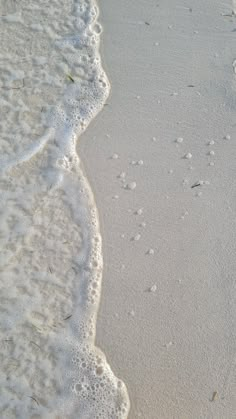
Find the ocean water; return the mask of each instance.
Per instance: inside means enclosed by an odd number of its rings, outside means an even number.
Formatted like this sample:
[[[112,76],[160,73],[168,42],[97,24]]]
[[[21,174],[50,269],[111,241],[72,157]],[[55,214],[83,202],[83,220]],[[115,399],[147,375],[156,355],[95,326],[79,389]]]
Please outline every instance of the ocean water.
[[[109,82],[103,69],[99,52],[99,42],[102,28],[98,21],[98,5],[92,0],[0,0],[0,75],[1,103],[0,208],[0,285],[0,418],[63,418],[98,419],[127,418],[129,410],[129,398],[124,383],[114,375],[104,355],[95,345],[96,320],[100,299],[103,263],[102,258],[102,247],[97,210],[89,184],[82,170],[76,147],[80,135],[102,109],[109,93]]]

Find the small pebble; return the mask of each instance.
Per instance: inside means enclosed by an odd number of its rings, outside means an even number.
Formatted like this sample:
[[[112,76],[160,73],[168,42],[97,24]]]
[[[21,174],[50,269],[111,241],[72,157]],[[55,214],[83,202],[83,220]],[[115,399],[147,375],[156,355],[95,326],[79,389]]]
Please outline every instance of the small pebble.
[[[152,137],[152,141],[155,142],[157,141],[156,137]]]
[[[139,234],[137,234],[133,237],[133,241],[139,241],[141,237],[141,234],[137,233]]]
[[[231,137],[228,133],[224,138],[224,139],[229,140],[231,139]]]
[[[210,141],[209,141],[208,145],[214,145],[216,143],[214,142],[216,141],[212,140]]]
[[[214,162],[210,162],[209,165],[210,166],[214,166],[216,164]]]
[[[137,184],[136,183],[135,181],[128,183],[125,188],[129,190],[133,190],[136,189]]]
[[[157,290],[157,284],[156,286],[155,284],[151,286],[149,290],[151,293],[155,293]]]
[[[188,154],[185,154],[184,158],[185,156],[185,159],[191,159],[192,158],[192,154],[190,153],[186,153]]]
[[[126,173],[125,172],[121,172],[118,176],[118,178],[123,179],[125,179],[126,175]]]
[[[111,158],[114,159],[118,159],[119,157],[119,155],[115,153],[114,153]]]
[[[173,345],[173,342],[168,342],[170,343],[165,344],[165,346],[167,349]]]
[[[147,254],[152,255],[154,254],[154,249],[150,248],[147,252]]]
[[[183,219],[187,216],[189,215],[188,211],[183,212],[185,213],[179,218]]]
[[[130,310],[128,314],[133,317],[135,316],[135,312],[136,311],[132,310],[131,311]]]
[[[117,195],[115,195],[111,198],[115,199],[119,199],[119,196]]]
[[[176,142],[179,144],[183,143],[183,139],[184,138],[180,137],[176,139]]]
[[[142,222],[140,225],[140,227],[145,228],[146,226],[146,222]]]
[[[173,169],[171,169],[167,172],[170,174],[173,174]]]
[[[214,156],[215,154],[215,153],[212,149],[209,153],[210,156]]]
[[[138,209],[135,213],[137,215],[142,215],[143,211],[143,209],[142,208]]]

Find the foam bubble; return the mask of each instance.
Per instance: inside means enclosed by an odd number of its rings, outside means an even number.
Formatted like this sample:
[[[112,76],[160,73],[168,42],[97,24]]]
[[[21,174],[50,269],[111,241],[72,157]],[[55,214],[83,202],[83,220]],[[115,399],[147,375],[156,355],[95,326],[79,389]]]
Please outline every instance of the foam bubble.
[[[106,360],[105,355],[95,347],[96,318],[100,299],[103,264],[101,240],[98,216],[92,191],[82,171],[77,153],[77,139],[103,107],[109,94],[109,82],[103,70],[99,53],[99,36],[103,27],[97,22],[98,10],[93,0],[74,2],[73,14],[66,2],[51,2],[46,11],[44,0],[39,0],[32,10],[28,9],[29,1],[14,2],[15,12],[2,18],[2,30],[11,53],[1,66],[1,84],[5,86],[1,99],[3,103],[2,114],[4,122],[2,127],[3,149],[1,160],[1,187],[5,195],[1,205],[3,258],[2,263],[0,310],[2,314],[1,342],[8,335],[12,355],[9,359],[9,348],[4,350],[1,374],[4,389],[0,404],[0,416],[8,415],[13,418],[41,417],[120,419],[128,418],[129,400],[125,385],[115,376]]]

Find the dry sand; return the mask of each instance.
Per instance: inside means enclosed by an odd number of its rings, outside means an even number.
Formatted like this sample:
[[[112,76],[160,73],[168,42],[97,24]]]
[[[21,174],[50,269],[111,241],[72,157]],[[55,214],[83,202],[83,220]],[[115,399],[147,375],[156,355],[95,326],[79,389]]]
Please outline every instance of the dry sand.
[[[103,111],[86,132],[80,142],[80,153],[95,194],[101,222],[105,260],[102,300],[97,328],[97,343],[105,352],[114,372],[127,383],[131,404],[130,419],[142,418],[147,419],[234,419],[236,414],[236,376],[235,361],[236,339],[235,224],[236,127],[235,123],[236,85],[233,62],[236,57],[235,38],[236,18],[230,15],[233,7],[230,1],[210,0],[189,1],[183,0],[153,0],[111,1],[100,0],[101,18],[105,29],[103,37],[103,57],[112,86],[112,92]]]

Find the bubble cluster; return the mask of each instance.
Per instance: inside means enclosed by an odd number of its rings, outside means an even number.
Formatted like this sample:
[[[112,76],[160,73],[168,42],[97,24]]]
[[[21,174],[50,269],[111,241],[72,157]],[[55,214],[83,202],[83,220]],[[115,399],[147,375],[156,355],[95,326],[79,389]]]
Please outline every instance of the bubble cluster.
[[[71,361],[68,366],[67,373],[63,379],[64,389],[64,393],[68,396],[63,400],[58,398],[58,409],[57,413],[63,417],[76,418],[79,412],[80,418],[92,417],[90,418],[108,419],[112,418],[121,419],[127,418],[129,409],[129,403],[125,399],[126,389],[121,380],[115,378],[103,354],[97,349],[96,351],[87,344],[83,344],[76,346],[71,342],[64,343],[70,347],[68,349],[71,353]]]
[[[0,21],[4,41],[0,55],[4,53],[4,64],[0,63],[2,94],[2,136],[1,171],[5,174],[0,184],[5,192],[8,212],[1,206],[3,225],[3,257],[0,261],[5,270],[1,279],[4,285],[1,290],[0,309],[2,315],[1,342],[4,335],[9,337],[1,368],[1,376],[4,395],[0,402],[0,416],[13,418],[42,417],[57,417],[107,419],[124,419],[128,417],[129,399],[125,386],[113,373],[103,353],[95,347],[96,318],[100,299],[103,264],[101,239],[97,212],[92,192],[82,171],[77,153],[77,139],[103,107],[109,93],[109,82],[102,67],[99,51],[99,38],[103,27],[97,22],[98,10],[93,0],[52,0],[47,7],[44,0],[33,2],[24,1],[10,2],[13,10]],[[130,189],[135,189],[137,183],[131,182]]]

